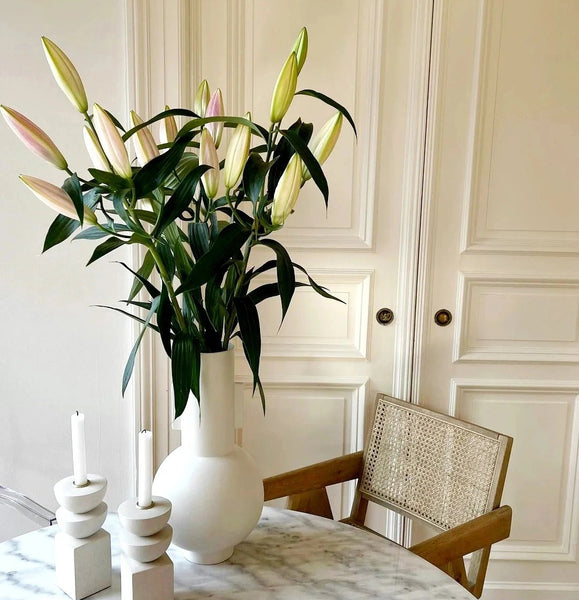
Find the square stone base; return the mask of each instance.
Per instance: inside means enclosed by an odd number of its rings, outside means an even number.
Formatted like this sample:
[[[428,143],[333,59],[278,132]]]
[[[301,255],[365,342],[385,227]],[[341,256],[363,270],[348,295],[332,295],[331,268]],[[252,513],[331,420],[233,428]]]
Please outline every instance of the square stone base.
[[[121,600],[174,600],[174,568],[173,563],[166,553],[153,562],[141,563],[122,555],[121,560]]]
[[[74,600],[80,600],[106,588],[111,585],[111,547],[110,536],[107,531],[101,529],[89,537],[81,539],[74,538],[67,534],[62,532],[57,533],[55,537],[55,556],[56,578],[57,585],[69,596]]]

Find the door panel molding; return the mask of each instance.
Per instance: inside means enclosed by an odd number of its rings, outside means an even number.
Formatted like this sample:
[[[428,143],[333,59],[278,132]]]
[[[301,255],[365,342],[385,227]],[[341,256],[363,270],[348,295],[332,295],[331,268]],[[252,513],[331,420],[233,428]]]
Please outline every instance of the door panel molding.
[[[464,407],[470,393],[476,402],[476,393],[482,394],[487,403],[491,402],[501,406],[503,418],[508,414],[504,409],[511,403],[521,405],[530,416],[534,407],[549,409],[553,415],[556,406],[565,411],[558,416],[566,429],[556,433],[564,438],[561,442],[562,462],[559,466],[560,499],[558,512],[551,517],[557,521],[558,533],[553,541],[509,539],[493,547],[492,558],[498,560],[573,562],[577,561],[577,549],[575,541],[579,533],[579,512],[576,500],[579,494],[579,465],[578,460],[579,438],[579,381],[484,379],[452,379],[448,409],[449,414],[468,419],[461,411]],[[517,469],[517,460],[523,460],[517,449],[516,435],[509,470]],[[479,424],[496,429],[501,426],[494,423],[484,422],[482,418]],[[508,504],[509,475],[507,473],[507,483],[503,502]],[[541,428],[549,438],[554,437],[545,429],[546,421],[541,421]],[[512,503],[515,520],[517,512],[516,503]],[[528,473],[533,473],[532,465],[526,465]],[[542,444],[538,439],[533,444]],[[530,487],[527,493],[534,494]],[[546,484],[537,481],[538,486]],[[523,444],[527,440],[519,438]]]
[[[493,274],[459,273],[457,283],[458,294],[456,326],[453,353],[453,362],[474,361],[499,361],[538,362],[554,364],[579,361],[579,278],[533,277],[514,274]],[[507,323],[498,323],[499,309],[507,311],[506,304],[510,306]],[[508,336],[506,330],[516,328],[521,330],[525,326],[524,337]]]

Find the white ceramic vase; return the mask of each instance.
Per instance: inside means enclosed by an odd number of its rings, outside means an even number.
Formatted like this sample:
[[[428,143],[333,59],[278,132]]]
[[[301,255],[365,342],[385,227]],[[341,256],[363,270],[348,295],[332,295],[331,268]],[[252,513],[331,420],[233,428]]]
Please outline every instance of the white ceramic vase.
[[[246,537],[258,522],[263,506],[263,487],[262,478],[254,461],[246,452],[234,443],[234,351],[201,354],[200,405],[192,395],[181,418],[181,446],[172,452],[161,464],[154,478],[153,493],[169,499],[172,504],[171,524],[173,528],[173,543],[184,551],[187,559],[197,564],[214,564],[226,560],[232,555],[235,545]]]

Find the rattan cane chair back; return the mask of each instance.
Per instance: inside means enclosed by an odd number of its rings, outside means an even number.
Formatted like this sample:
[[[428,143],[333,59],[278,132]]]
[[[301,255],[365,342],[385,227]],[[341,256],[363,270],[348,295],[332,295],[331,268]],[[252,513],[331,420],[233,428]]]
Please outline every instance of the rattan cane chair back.
[[[487,513],[499,506],[505,475],[505,457],[510,449],[510,437],[383,395],[379,393],[373,424],[365,453],[363,474],[357,492],[363,497],[410,517],[420,519],[442,532]]]
[[[412,551],[447,573],[477,597],[481,596],[492,544],[509,537],[512,514],[511,508],[500,504],[512,442],[512,438],[454,418],[378,393],[374,420],[365,450],[264,479],[265,500],[288,496],[288,508],[333,518],[326,487],[357,478],[358,484],[351,514],[344,522],[363,528],[368,504],[372,501],[404,515],[424,522],[442,533],[410,547]],[[469,559],[468,573],[463,558],[468,555]]]

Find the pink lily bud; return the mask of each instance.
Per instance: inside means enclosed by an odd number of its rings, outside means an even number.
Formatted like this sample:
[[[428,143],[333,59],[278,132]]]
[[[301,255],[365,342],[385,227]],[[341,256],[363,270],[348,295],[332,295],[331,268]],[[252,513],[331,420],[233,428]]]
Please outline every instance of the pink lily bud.
[[[207,80],[203,80],[197,89],[194,100],[194,105],[193,110],[199,117],[204,117],[206,112],[210,97],[210,93],[209,86]]]
[[[160,125],[159,135],[161,144],[172,143],[175,139],[177,135],[178,131],[177,125],[174,116],[171,115],[161,120]],[[169,106],[165,105],[165,110],[170,110]]]
[[[110,171],[111,169],[106,157],[95,134],[88,126],[84,126],[83,131],[83,136],[86,148],[94,167],[102,171]]]
[[[154,158],[160,155],[154,139],[148,127],[144,127],[135,133],[133,139],[138,164],[142,167]],[[143,123],[143,121],[135,111],[131,111],[130,115],[132,124],[134,127]]]
[[[202,177],[202,181],[206,195],[210,199],[214,198],[217,194],[219,183],[220,174],[219,169],[219,161],[215,144],[213,138],[208,130],[203,128],[201,135],[199,158],[199,164],[204,165],[208,165],[212,168],[203,173]]]
[[[310,143],[309,146],[312,153],[321,165],[326,161],[333,149],[340,134],[343,118],[342,112],[339,112],[325,123]],[[311,179],[311,174],[304,164],[302,176],[304,181]]]
[[[302,181],[301,173],[302,171],[302,160],[296,152],[291,158],[278,183],[274,192],[271,220],[274,226],[281,226],[290,215],[297,201]]]
[[[31,152],[51,163],[59,169],[66,170],[68,166],[65,158],[48,135],[41,129],[25,116],[15,110],[0,104],[0,111],[9,127]]]
[[[223,172],[225,188],[229,189],[234,188],[240,178],[249,154],[251,135],[251,131],[249,127],[240,124],[236,128],[233,134],[227,150]],[[252,118],[249,112],[244,117],[249,120]]]
[[[78,216],[73,202],[69,195],[61,188],[43,180],[32,176],[27,176],[21,175],[19,179],[33,192],[35,196],[52,209],[61,214],[78,221]],[[84,219],[90,223],[97,224],[96,216],[92,210],[85,206],[84,209]]]
[[[104,109],[97,104],[93,105],[93,122],[101,146],[113,169],[116,174],[127,179],[132,178],[132,171],[127,151],[122,138],[117,128]]]
[[[56,81],[59,86],[79,112],[86,113],[88,109],[88,104],[86,95],[83,84],[76,69],[70,60],[62,50],[53,42],[46,37],[42,37],[42,42],[45,54],[51,70]]]
[[[212,95],[207,106],[205,113],[205,117],[222,116],[224,115],[224,107],[221,89],[217,88]],[[223,122],[213,122],[207,124],[206,127],[212,135],[216,148],[219,147],[222,135],[224,125]]]
[[[293,46],[291,51],[296,54],[297,62],[297,71],[299,75],[304,64],[306,59],[308,47],[308,35],[306,27],[303,27],[300,32]]]
[[[270,119],[272,123],[277,123],[281,121],[289,108],[294,96],[297,83],[298,68],[297,67],[297,58],[295,53],[291,52],[279,75],[275,85],[271,103],[270,114]]]

